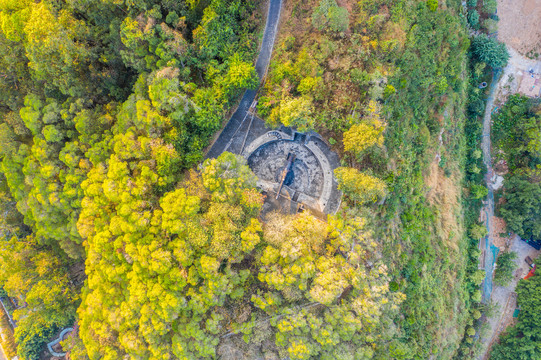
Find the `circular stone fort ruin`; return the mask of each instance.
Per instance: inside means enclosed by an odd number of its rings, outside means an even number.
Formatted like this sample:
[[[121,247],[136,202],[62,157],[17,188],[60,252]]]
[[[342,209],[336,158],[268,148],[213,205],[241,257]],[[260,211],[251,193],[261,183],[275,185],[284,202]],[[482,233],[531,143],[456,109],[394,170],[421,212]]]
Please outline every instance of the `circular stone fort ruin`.
[[[326,142],[316,133],[299,133],[287,128],[283,127],[279,130],[268,131],[257,137],[241,150],[241,155],[246,158],[249,166],[258,178],[258,186],[266,196],[263,212],[277,210],[287,213],[295,213],[308,208],[317,215],[333,214],[338,210],[341,199],[341,193],[337,188],[337,184],[334,178],[334,169],[339,166],[339,157],[331,151]]]

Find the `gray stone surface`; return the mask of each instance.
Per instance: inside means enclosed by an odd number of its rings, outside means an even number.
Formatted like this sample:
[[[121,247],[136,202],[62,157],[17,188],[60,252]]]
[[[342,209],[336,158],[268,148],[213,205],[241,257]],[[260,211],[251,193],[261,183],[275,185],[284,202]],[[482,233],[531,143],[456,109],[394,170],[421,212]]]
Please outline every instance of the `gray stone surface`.
[[[307,148],[297,142],[276,140],[266,144],[255,151],[248,159],[248,164],[261,181],[262,180],[277,184],[280,182],[280,176],[286,164],[286,160],[288,153],[292,153],[296,155],[292,170],[292,179],[287,180],[285,185],[293,190],[319,198],[322,193],[324,178],[322,169],[316,156]]]
[[[301,206],[312,210],[323,217],[327,214],[333,214],[338,210],[342,194],[338,189],[333,172],[335,168],[339,166],[339,158],[329,148],[322,139],[314,133],[309,135],[294,132],[289,129],[283,128],[279,131],[271,130],[256,138],[246,146],[242,154],[248,160],[248,164],[259,179],[258,186],[267,194],[268,209],[264,208],[264,212],[279,209],[284,212],[294,213],[298,211]],[[285,183],[278,200],[275,199],[281,180],[280,176],[287,162],[287,156],[290,152],[296,155],[292,170]]]

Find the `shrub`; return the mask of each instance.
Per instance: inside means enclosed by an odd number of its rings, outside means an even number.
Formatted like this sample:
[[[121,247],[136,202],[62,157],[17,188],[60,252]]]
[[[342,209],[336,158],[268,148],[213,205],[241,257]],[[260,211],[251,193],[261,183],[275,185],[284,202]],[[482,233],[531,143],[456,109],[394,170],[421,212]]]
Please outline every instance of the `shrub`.
[[[497,31],[498,27],[498,21],[488,18],[483,23],[483,27],[486,29],[488,33],[493,33]]]
[[[360,68],[355,68],[350,71],[350,78],[352,82],[356,85],[360,87],[366,86],[370,84],[371,78],[370,74],[365,70]]]
[[[488,194],[488,190],[485,186],[474,184],[470,187],[471,195],[474,199],[480,199],[486,197]]]
[[[345,32],[349,26],[349,13],[347,9],[342,7],[337,6],[331,9],[328,16],[329,18],[329,27],[332,31],[339,32]]]
[[[349,27],[349,14],[346,8],[339,7],[335,0],[321,0],[318,7],[314,11],[312,15],[312,25],[316,28],[321,31],[328,28],[332,31],[339,32],[343,32]]]
[[[482,298],[482,295],[480,290],[476,290],[473,294],[472,293],[471,300],[478,303],[481,302]]]
[[[483,225],[478,224],[474,224],[470,227],[469,232],[469,236],[473,239],[478,240],[484,237],[488,234],[487,228]]]
[[[434,12],[435,11],[438,9],[438,0],[427,0],[427,5],[430,10]]]

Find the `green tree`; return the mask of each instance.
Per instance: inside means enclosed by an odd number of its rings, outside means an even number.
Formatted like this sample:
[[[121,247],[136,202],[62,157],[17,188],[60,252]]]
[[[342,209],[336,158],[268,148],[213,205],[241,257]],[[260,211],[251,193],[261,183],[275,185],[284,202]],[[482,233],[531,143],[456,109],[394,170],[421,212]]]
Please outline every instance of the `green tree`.
[[[469,23],[473,29],[479,29],[480,25],[479,21],[480,17],[478,12],[474,9],[472,9],[468,11],[468,16],[467,18]]]
[[[516,252],[511,252],[507,251],[509,252],[504,252],[498,255],[494,280],[495,283],[500,286],[507,286],[508,284],[513,278],[516,265],[514,261],[518,257]]]
[[[485,198],[488,194],[488,188],[482,185],[472,184],[470,188],[471,196],[475,199],[480,199]]]
[[[482,224],[472,224],[469,229],[468,233],[471,238],[475,240],[479,240],[485,237],[488,233],[487,227]]]
[[[393,304],[399,303],[404,298],[402,293],[389,293],[388,280],[385,267],[378,263],[370,271],[362,265],[376,246],[369,231],[365,227],[366,221],[358,217],[330,217],[328,225],[307,214],[289,216],[274,213],[269,216],[264,228],[263,240],[266,245],[258,262],[259,268],[258,279],[267,286],[263,290],[252,295],[251,299],[254,305],[271,316],[271,324],[276,330],[275,342],[282,354],[294,359],[326,359],[347,358],[356,353],[361,358],[371,358],[374,353],[373,337],[386,326],[382,321],[384,311],[392,311]],[[290,304],[307,302],[307,306],[295,311],[287,310]]]
[[[541,183],[531,181],[528,176],[518,173],[511,175],[506,182],[505,191],[506,202],[501,206],[501,213],[509,228],[511,230],[524,239],[528,239],[532,238],[537,239],[541,239]]]
[[[347,9],[343,7],[336,6],[332,8],[329,12],[328,19],[329,28],[335,32],[342,33],[346,31],[349,26],[349,13]]]
[[[314,125],[313,109],[312,100],[308,97],[304,96],[304,97],[291,98],[283,99],[278,109],[278,119],[283,125],[297,128],[301,132],[305,132],[313,129]]]
[[[436,11],[438,8],[438,0],[427,0],[427,4],[428,8],[432,11]]]
[[[518,295],[517,300],[520,311],[517,325],[507,329],[506,333],[500,337],[500,341],[496,344],[491,352],[490,358],[496,360],[533,359],[539,358],[541,351],[539,350],[541,345],[541,316],[541,276],[535,276],[527,280],[521,280],[516,289]]]
[[[71,285],[66,269],[53,251],[38,244],[34,237],[30,236],[25,237],[18,233],[9,238],[4,235],[0,238],[0,283],[8,295],[26,303],[26,307],[14,311],[14,316],[18,323],[15,332],[15,338],[18,345],[17,352],[22,359],[35,360],[39,358],[43,346],[58,329],[73,325],[76,315],[76,307],[80,296]]]
[[[484,62],[489,66],[493,68],[500,68],[505,66],[509,58],[509,54],[505,45],[505,44],[499,42],[494,38],[489,38],[486,34],[482,34],[473,38],[472,45],[472,52],[476,58]]]
[[[210,358],[215,356],[219,339],[214,320],[221,315],[213,310],[223,306],[225,302],[242,297],[249,270],[232,268],[233,264],[241,263],[256,244],[261,228],[254,216],[258,213],[263,201],[255,188],[255,177],[241,157],[228,153],[222,154],[219,158],[206,161],[200,175],[192,171],[177,188],[160,196],[156,189],[175,182],[175,177],[160,178],[152,164],[152,147],[157,145],[155,140],[141,136],[135,137],[133,133],[115,136],[114,153],[108,158],[108,168],[97,166],[91,170],[82,185],[85,192],[84,206],[78,224],[79,231],[87,242],[87,271],[89,278],[79,313],[81,321],[81,338],[91,359],[113,357],[132,356],[166,358],[172,353],[179,358]]]

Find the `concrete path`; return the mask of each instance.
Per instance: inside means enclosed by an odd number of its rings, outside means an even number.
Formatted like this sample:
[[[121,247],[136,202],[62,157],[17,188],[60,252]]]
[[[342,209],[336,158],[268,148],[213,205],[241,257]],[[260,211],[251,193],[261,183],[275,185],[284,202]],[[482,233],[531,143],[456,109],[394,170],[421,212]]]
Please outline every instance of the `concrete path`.
[[[539,251],[532,247],[515,235],[511,240],[510,251],[518,253],[515,262],[516,268],[513,280],[505,287],[495,285],[492,294],[492,302],[496,307],[495,315],[487,320],[489,327],[489,332],[482,340],[485,349],[480,359],[488,360],[489,351],[494,343],[509,324],[511,322],[513,313],[516,307],[516,296],[515,289],[519,281],[529,272],[530,268],[525,261],[526,255],[533,259],[539,255]]]
[[[216,158],[228,147],[228,143],[243,124],[244,120],[250,121],[251,114],[248,117],[248,111],[257,94],[257,90],[246,90],[240,102],[239,106],[214,143],[206,155],[206,158]],[[271,59],[272,51],[278,28],[282,3],[282,0],[269,0],[269,7],[267,15],[267,19],[262,42],[255,68],[261,83],[265,76]],[[257,122],[263,122],[261,119],[256,118],[252,119]]]
[[[500,94],[507,95],[510,93],[515,93],[518,89],[518,82],[511,88],[509,80],[516,79],[519,73],[526,73],[530,68],[536,73],[541,73],[541,62],[523,57],[513,49],[508,47],[510,58],[506,67],[502,70],[495,71],[489,89],[483,121],[483,130],[481,146],[483,153],[483,161],[487,169],[486,182],[489,192],[485,207],[481,210],[485,213],[486,224],[488,232],[488,236],[482,240],[480,248],[485,254],[484,268],[486,272],[486,276],[483,285],[483,302],[489,303],[492,291],[493,264],[495,260],[494,255],[494,247],[492,239],[494,208],[493,178],[494,172],[492,167],[491,148],[491,125],[492,121],[491,117],[494,110],[494,103]]]
[[[481,145],[483,153],[483,161],[487,169],[487,173],[485,179],[489,191],[485,206],[482,210],[486,216],[486,226],[489,234],[481,241],[481,250],[484,254],[484,269],[486,273],[485,279],[483,283],[482,294],[483,303],[489,303],[492,291],[492,284],[495,256],[495,251],[493,243],[492,234],[493,225],[492,222],[494,214],[494,196],[491,179],[493,174],[491,154],[491,116],[495,97],[498,86],[500,70],[493,74],[493,78],[489,90],[489,94],[486,103],[485,113],[483,121],[483,131]]]
[[[508,47],[510,58],[506,67],[501,71],[494,74],[487,100],[483,124],[482,148],[483,152],[483,161],[487,168],[486,182],[489,192],[486,204],[482,210],[486,216],[486,224],[489,235],[481,241],[481,250],[485,252],[484,268],[487,273],[482,287],[483,303],[491,302],[497,306],[494,316],[486,320],[489,326],[488,334],[481,339],[484,349],[479,359],[487,359],[492,345],[509,322],[516,303],[514,292],[519,280],[527,274],[527,268],[524,259],[527,255],[534,259],[540,253],[516,236],[511,241],[510,250],[517,252],[518,256],[516,262],[518,269],[515,278],[507,287],[494,286],[492,281],[496,251],[492,239],[493,226],[492,221],[494,213],[493,173],[491,154],[491,116],[494,111],[494,101],[500,97],[504,98],[518,91],[519,83],[516,79],[524,75],[531,69],[537,74],[541,73],[541,61],[529,59],[519,54],[513,49]]]

